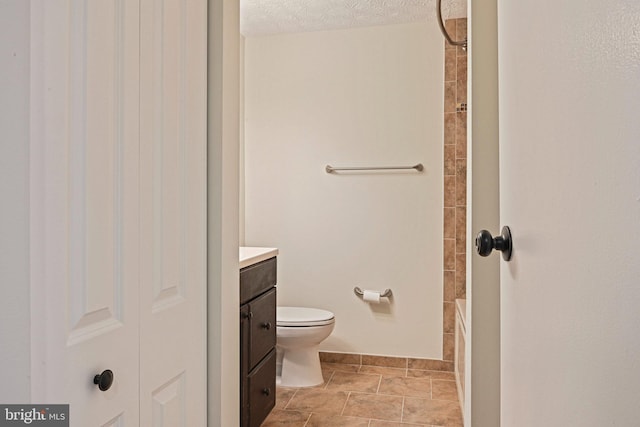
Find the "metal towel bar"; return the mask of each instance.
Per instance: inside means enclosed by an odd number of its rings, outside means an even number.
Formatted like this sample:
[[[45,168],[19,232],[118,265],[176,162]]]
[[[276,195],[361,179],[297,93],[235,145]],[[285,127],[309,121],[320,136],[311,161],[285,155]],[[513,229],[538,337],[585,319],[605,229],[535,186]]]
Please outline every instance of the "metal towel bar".
[[[328,165],[325,167],[326,173],[332,173],[336,171],[358,171],[381,170],[407,170],[414,169],[417,171],[421,172],[424,170],[424,166],[420,163],[413,166],[398,166],[360,167],[335,167]]]

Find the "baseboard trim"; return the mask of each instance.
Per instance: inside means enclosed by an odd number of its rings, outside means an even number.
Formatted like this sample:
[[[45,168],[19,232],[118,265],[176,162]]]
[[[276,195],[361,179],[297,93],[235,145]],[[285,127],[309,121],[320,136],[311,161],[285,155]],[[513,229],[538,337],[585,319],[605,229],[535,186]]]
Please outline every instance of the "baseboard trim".
[[[324,352],[320,351],[320,360],[324,363],[336,363],[358,365],[363,365],[394,368],[439,371],[454,372],[454,362],[434,359],[412,358],[405,357],[387,356],[371,355],[347,353],[329,352]]]

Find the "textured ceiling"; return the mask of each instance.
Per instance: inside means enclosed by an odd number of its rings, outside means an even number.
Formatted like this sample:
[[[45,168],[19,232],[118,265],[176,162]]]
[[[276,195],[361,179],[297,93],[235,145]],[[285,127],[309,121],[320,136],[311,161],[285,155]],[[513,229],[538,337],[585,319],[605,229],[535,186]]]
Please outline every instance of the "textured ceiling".
[[[437,25],[435,6],[436,0],[240,0],[241,20],[241,33],[246,36],[253,36],[282,33],[292,33],[296,32],[330,30],[378,25],[406,23],[420,21],[432,22]],[[466,0],[443,0],[442,5],[444,19],[466,17]]]

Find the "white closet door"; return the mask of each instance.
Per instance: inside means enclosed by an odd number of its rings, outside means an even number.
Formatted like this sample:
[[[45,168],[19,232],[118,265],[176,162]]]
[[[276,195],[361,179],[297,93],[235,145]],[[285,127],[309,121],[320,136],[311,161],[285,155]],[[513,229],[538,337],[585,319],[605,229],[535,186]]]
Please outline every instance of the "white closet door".
[[[205,270],[206,230],[206,4],[205,0],[33,0],[32,5],[31,247],[32,277],[32,401],[39,403],[70,403],[71,426],[206,426],[206,311]],[[94,376],[109,368],[114,373],[114,383],[107,391],[100,391],[93,381]]]
[[[206,426],[206,291],[206,266],[205,262],[206,232],[206,0],[141,0],[141,110],[140,136],[141,150],[141,220],[140,353],[141,426]]]
[[[32,402],[37,403],[70,403],[71,426],[93,426],[102,425],[137,426],[139,421],[138,390],[138,341],[139,219],[138,144],[139,8],[134,0],[48,0],[32,2],[32,100],[31,170],[32,362]],[[100,391],[93,381],[94,376],[107,369],[113,370],[115,380],[107,391]]]

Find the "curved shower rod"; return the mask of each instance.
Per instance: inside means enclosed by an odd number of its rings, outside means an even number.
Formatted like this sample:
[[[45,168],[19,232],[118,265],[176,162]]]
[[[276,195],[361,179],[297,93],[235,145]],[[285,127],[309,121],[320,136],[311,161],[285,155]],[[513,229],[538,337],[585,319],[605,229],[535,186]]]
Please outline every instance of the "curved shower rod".
[[[449,44],[455,46],[461,46],[464,51],[468,50],[467,49],[467,37],[462,41],[454,41],[447,32],[445,28],[442,16],[441,0],[437,0],[437,13],[438,23],[441,31],[443,35]]]

